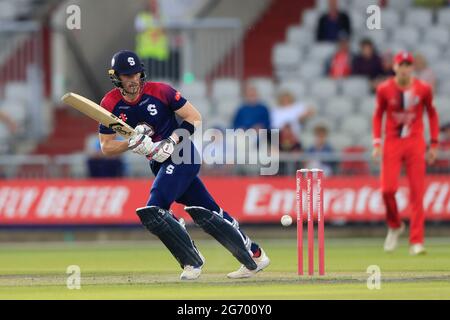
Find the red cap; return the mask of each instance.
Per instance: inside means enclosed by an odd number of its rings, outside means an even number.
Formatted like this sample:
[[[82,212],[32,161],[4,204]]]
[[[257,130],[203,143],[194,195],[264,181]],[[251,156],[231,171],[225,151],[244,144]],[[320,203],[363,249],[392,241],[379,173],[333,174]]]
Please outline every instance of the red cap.
[[[396,64],[400,64],[404,62],[409,62],[407,63],[413,64],[414,60],[413,55],[409,52],[403,51],[401,51],[395,55],[394,59],[394,63]]]

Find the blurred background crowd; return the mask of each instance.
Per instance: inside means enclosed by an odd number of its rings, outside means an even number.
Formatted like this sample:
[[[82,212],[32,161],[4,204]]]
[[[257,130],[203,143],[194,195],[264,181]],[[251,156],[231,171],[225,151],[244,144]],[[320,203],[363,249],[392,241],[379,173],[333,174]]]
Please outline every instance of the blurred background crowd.
[[[431,173],[450,173],[450,2],[445,0],[222,0],[132,0],[124,7],[120,0],[104,1],[0,0],[0,148],[0,177],[136,177],[148,175],[147,162],[131,153],[119,158],[106,158],[101,154],[95,123],[62,104],[59,99],[66,91],[73,91],[99,102],[104,93],[112,88],[106,73],[113,53],[121,49],[133,49],[143,58],[149,80],[167,82],[176,88],[199,109],[203,117],[204,129],[213,128],[223,132],[228,128],[255,129],[280,129],[280,174],[292,175],[299,166],[320,167],[329,175],[376,174],[379,164],[370,161],[372,113],[375,105],[374,92],[377,85],[392,74],[392,57],[399,50],[411,50],[415,56],[416,76],[432,85],[441,126],[439,161],[427,170]],[[204,166],[203,175],[253,175],[259,172],[254,166]],[[373,3],[381,7],[381,29],[370,30],[367,25],[367,7]],[[71,5],[79,6],[81,19],[79,27],[70,28],[67,19],[77,12],[71,10]],[[230,151],[217,138],[214,142],[219,152]],[[238,152],[250,152],[248,146]]]

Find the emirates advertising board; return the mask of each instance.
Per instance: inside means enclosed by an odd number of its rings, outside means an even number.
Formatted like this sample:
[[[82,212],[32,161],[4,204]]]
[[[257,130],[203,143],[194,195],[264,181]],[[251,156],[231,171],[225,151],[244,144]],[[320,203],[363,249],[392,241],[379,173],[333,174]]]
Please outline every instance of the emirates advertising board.
[[[107,180],[3,180],[0,185],[0,226],[30,225],[140,225],[135,209],[146,205],[152,181],[140,179],[108,179]],[[278,223],[283,214],[296,215],[296,201],[295,178],[285,177],[244,178],[240,177],[222,178],[209,177],[202,180],[221,207],[235,217],[242,223]],[[333,223],[383,221],[385,213],[377,177],[330,177],[323,180],[324,192],[324,207],[325,221]],[[424,199],[424,205],[427,221],[450,221],[450,182],[447,176],[429,176],[426,181]],[[409,190],[406,180],[401,180],[397,196],[399,210],[404,218],[408,218]],[[187,222],[191,220],[180,204],[174,204],[171,209],[179,217],[183,217]]]

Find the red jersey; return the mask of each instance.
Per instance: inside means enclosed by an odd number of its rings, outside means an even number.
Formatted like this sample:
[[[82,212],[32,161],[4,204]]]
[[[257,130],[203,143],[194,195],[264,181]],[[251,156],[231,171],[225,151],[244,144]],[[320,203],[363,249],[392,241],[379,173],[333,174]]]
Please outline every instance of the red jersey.
[[[374,145],[381,144],[381,127],[383,115],[386,111],[387,117],[384,130],[386,139],[399,139],[409,137],[415,137],[423,139],[423,115],[425,109],[427,112],[430,126],[431,140],[431,145],[438,145],[439,125],[437,112],[433,104],[433,96],[431,86],[419,79],[413,78],[412,83],[408,88],[404,89],[399,87],[392,76],[378,85],[376,95],[376,108],[373,117],[373,133]]]

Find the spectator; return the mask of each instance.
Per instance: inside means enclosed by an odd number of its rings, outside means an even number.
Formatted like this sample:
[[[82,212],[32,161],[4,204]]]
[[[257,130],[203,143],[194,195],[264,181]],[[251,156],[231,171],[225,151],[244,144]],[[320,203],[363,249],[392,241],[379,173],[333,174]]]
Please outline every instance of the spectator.
[[[234,117],[233,124],[233,129],[242,129],[246,130],[251,128],[256,129],[270,129],[270,119],[268,107],[260,101],[258,93],[255,87],[251,84],[247,84],[245,91],[245,96],[244,101],[237,111]]]
[[[138,13],[135,19],[135,29],[137,33],[136,38],[136,52],[143,60],[146,65],[147,72],[150,72],[153,78],[164,78],[168,75],[169,57],[170,55],[169,40],[162,26],[162,22],[159,12],[158,0],[148,0],[146,9]]]
[[[285,152],[293,152],[300,151],[302,150],[302,146],[297,135],[296,135],[292,129],[292,127],[287,124],[280,129],[280,151]]]
[[[272,128],[280,130],[279,135],[279,152],[298,152],[302,151],[302,145],[300,140],[301,124],[314,114],[314,110],[305,106],[304,104],[296,102],[293,95],[287,91],[283,91],[278,96],[278,107],[272,111],[271,115],[272,123]],[[279,172],[281,174],[290,174],[295,168],[300,166],[302,164],[280,161]]]
[[[280,129],[279,136],[280,142],[279,147],[279,151],[288,153],[295,152],[301,152],[303,148],[298,136],[293,132],[291,125],[286,124]],[[279,166],[279,175],[287,175],[291,174],[295,172],[295,168],[302,167],[302,164],[299,162],[295,162],[287,161],[289,162],[280,161]]]
[[[99,139],[96,135],[89,138],[87,145],[88,160],[87,161],[89,176],[93,178],[100,178],[123,177],[124,175],[125,167],[121,157],[112,157],[106,156],[102,153]]]
[[[293,95],[287,91],[283,91],[278,96],[278,107],[272,111],[271,115],[272,127],[281,130],[280,135],[280,139],[281,141],[283,133],[287,137],[286,139],[290,141],[292,140],[291,134],[298,139],[300,137],[301,129],[301,124],[309,118],[315,113],[314,109],[306,106],[302,103],[296,102]],[[292,142],[288,142],[290,146]]]
[[[6,153],[10,152],[14,144],[11,140],[11,139],[14,135],[14,134],[18,132],[18,125],[5,113],[0,110],[0,129],[2,129],[1,126],[5,125],[6,129],[7,130],[0,130],[1,134],[0,137],[0,154]]]
[[[333,154],[335,149],[331,146],[328,141],[328,128],[323,125],[317,125],[314,129],[315,140],[313,145],[306,149],[307,154],[314,157],[316,159],[310,161],[307,167],[321,168],[327,176],[332,174],[336,167],[336,163],[332,161],[328,160],[323,160],[322,158]]]
[[[327,63],[326,70],[326,74],[330,77],[334,79],[344,78],[350,75],[351,73],[352,55],[350,50],[349,41],[346,36],[341,36],[341,37],[337,46],[337,50]]]
[[[360,53],[354,58],[352,68],[354,75],[360,75],[368,77],[371,80],[373,80],[382,74],[383,74],[382,62],[380,57],[377,53],[373,44],[371,40],[365,37],[360,43]]]
[[[393,70],[393,55],[391,51],[387,51],[382,55],[381,59],[382,67],[382,73],[375,79],[371,82],[372,90],[374,93],[378,84],[385,80],[385,79],[394,75],[395,74]]]
[[[0,123],[2,123],[8,127],[8,129],[12,134],[17,132],[18,131],[18,127],[16,123],[5,113],[1,111],[0,112]]]
[[[394,57],[391,51],[386,51],[382,56],[382,74],[379,76],[386,78],[395,75],[394,71],[393,70],[393,65]]]
[[[426,82],[432,86],[434,89],[436,82],[436,78],[434,73],[432,69],[428,67],[427,61],[426,61],[425,57],[421,54],[416,54],[414,61],[416,77]]]
[[[320,18],[318,24],[316,35],[317,41],[329,41],[334,42],[338,41],[340,36],[344,34],[350,38],[351,32],[351,24],[349,16],[345,12],[339,11],[338,6],[338,0],[329,0],[328,5],[328,12],[323,14]]]

